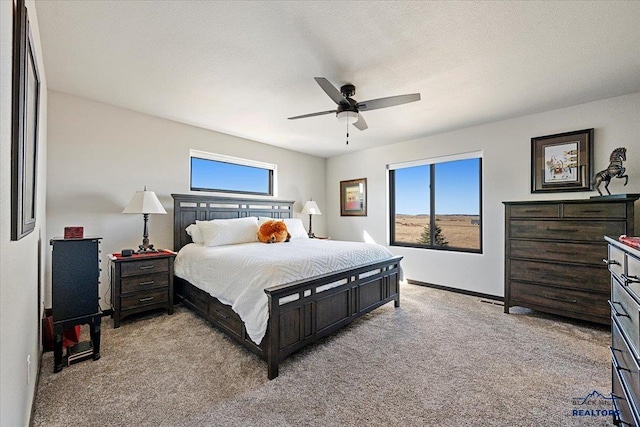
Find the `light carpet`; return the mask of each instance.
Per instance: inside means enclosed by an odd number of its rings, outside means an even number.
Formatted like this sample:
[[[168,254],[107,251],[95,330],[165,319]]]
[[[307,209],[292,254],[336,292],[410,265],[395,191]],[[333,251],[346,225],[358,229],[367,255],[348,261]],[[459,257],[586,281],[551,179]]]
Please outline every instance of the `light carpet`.
[[[279,377],[269,382],[266,376],[266,363],[231,340],[187,309],[179,306],[172,317],[159,312],[124,321],[119,329],[113,329],[111,318],[103,321],[101,359],[79,362],[53,375],[53,353],[44,353],[32,424],[36,426],[302,426],[356,426],[373,425],[408,426],[580,426],[612,425],[611,417],[574,416],[574,409],[607,409],[600,406],[575,406],[576,400],[595,390],[607,395],[611,392],[610,335],[609,328],[515,308],[508,316],[499,305],[482,302],[479,298],[420,286],[401,285],[401,308],[389,303],[328,338],[288,358],[281,364]]]

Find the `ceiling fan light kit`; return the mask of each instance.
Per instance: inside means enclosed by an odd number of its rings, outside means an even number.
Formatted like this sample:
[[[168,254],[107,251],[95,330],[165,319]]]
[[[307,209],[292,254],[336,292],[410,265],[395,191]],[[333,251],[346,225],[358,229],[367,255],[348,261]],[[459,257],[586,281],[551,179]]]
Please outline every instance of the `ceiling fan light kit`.
[[[337,116],[338,120],[344,122],[345,120],[348,124],[352,124],[358,121],[359,115],[357,112],[351,111],[341,111],[337,113]]]
[[[339,121],[355,125],[353,126],[362,131],[367,129],[368,125],[359,112],[385,108],[417,101],[421,99],[419,93],[394,96],[359,102],[351,98],[355,93],[356,87],[351,84],[344,84],[339,90],[325,78],[321,77],[315,77],[316,82],[337,105],[336,110],[331,110],[291,117],[288,118],[291,120],[312,117],[335,113]]]

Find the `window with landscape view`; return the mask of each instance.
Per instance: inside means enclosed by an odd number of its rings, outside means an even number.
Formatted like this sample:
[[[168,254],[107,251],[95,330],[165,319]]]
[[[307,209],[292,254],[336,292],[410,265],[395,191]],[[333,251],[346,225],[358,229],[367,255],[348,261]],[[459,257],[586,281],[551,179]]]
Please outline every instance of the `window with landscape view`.
[[[266,195],[273,196],[275,191],[276,165],[244,159],[192,150],[190,156],[190,190],[195,191],[206,191],[245,194]]]
[[[460,159],[438,162],[429,160],[389,166],[391,238],[391,245],[481,253],[482,249],[481,193],[482,159],[477,153]]]

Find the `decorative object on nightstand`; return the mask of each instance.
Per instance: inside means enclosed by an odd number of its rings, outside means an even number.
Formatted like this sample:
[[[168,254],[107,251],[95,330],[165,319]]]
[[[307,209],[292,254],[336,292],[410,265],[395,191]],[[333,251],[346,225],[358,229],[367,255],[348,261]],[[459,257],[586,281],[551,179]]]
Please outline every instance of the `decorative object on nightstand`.
[[[138,253],[151,252],[157,252],[149,242],[148,235],[148,218],[149,214],[166,214],[166,211],[153,191],[147,191],[146,186],[145,186],[144,191],[137,191],[123,212],[127,214],[143,214],[144,221],[143,244],[139,246]]]
[[[146,252],[125,256],[120,253],[110,255],[111,300],[113,309],[114,328],[119,328],[121,319],[130,315],[155,309],[163,308],[167,310],[168,314],[173,314],[173,293],[174,260],[176,255],[173,251],[161,250],[156,250],[152,252]]]
[[[308,200],[305,204],[300,214],[309,214],[309,229],[308,234],[310,238],[316,237],[312,231],[312,216],[315,215],[322,215],[322,214],[316,202],[312,200]]]

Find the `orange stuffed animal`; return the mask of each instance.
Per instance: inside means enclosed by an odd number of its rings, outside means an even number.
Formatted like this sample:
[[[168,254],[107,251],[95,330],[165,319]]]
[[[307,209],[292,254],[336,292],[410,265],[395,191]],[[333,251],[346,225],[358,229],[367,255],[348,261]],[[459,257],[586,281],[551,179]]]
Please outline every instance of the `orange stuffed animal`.
[[[264,243],[268,243],[289,242],[291,236],[287,229],[286,224],[282,221],[268,220],[260,226],[258,234],[258,240]]]

